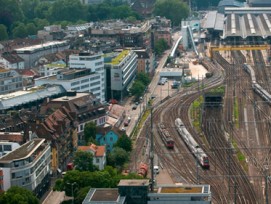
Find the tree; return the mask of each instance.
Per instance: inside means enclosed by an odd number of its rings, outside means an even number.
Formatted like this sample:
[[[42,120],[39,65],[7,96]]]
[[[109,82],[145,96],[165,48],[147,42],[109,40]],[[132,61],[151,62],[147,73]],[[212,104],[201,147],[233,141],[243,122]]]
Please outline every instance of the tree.
[[[80,0],[58,0],[54,2],[50,8],[50,15],[52,19],[50,20],[55,21],[66,21],[75,22],[79,20],[86,20],[87,14],[87,7],[81,4]]]
[[[24,24],[21,23],[12,30],[13,36],[15,38],[22,38],[27,37],[27,31]]]
[[[2,24],[0,24],[0,41],[5,40],[7,40],[8,39],[8,35],[6,26]]]
[[[39,200],[36,198],[32,192],[28,190],[21,187],[15,186],[10,187],[5,193],[0,194],[0,203],[3,204],[39,204]]]
[[[93,171],[97,169],[93,164],[93,154],[90,152],[82,151],[78,151],[75,153],[74,162],[75,168],[80,171]]]
[[[86,143],[87,143],[92,139],[94,139],[95,141],[97,131],[96,130],[96,124],[94,122],[90,122],[86,124],[84,128],[84,135]]]
[[[136,80],[133,84],[131,88],[130,89],[131,94],[135,96],[137,98],[138,98],[142,95],[143,95],[145,89],[145,85],[140,81]]]
[[[177,26],[180,25],[182,19],[184,19],[188,17],[189,12],[189,8],[187,4],[179,0],[158,0],[157,2],[156,0],[154,11],[155,15],[161,16],[165,16],[167,18],[171,20],[173,26]]]
[[[149,77],[146,73],[142,72],[141,72],[137,74],[137,80],[142,82],[145,86],[149,85],[149,84],[151,81]]]
[[[21,7],[25,17],[30,20],[35,18],[35,12],[33,12],[40,3],[39,0],[25,0],[21,1]]]
[[[30,35],[35,35],[37,33],[37,29],[34,23],[29,23],[25,26],[26,28],[27,34]]]
[[[127,152],[131,152],[132,148],[132,141],[127,135],[123,134],[118,140],[115,144],[115,147],[119,147],[123,149]]]
[[[111,152],[109,157],[111,158],[109,159],[113,162],[114,166],[118,167],[122,167],[129,159],[129,153],[127,152],[123,149],[119,147],[115,147],[112,152]]]
[[[167,42],[163,39],[159,39],[159,40],[155,42],[154,49],[154,50],[157,55],[161,55],[168,47]]]

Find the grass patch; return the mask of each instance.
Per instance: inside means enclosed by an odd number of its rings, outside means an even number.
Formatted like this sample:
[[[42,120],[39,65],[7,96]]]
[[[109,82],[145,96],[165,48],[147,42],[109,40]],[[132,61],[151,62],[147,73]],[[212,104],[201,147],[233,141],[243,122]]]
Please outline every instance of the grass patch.
[[[145,123],[145,122],[149,116],[151,112],[151,111],[152,110],[149,109],[145,110],[137,125],[134,128],[131,134],[131,139],[134,141],[136,139],[140,129],[142,128]]]
[[[246,158],[244,154],[242,153],[238,147],[237,143],[234,141],[233,142],[233,146],[236,153],[237,158],[243,168],[247,173],[248,169],[248,166],[246,162]]]
[[[236,99],[235,97],[234,104],[234,123],[237,128],[239,128],[239,119],[238,121],[239,116],[238,101],[237,97]]]
[[[193,122],[192,123],[195,129],[199,132],[201,132],[201,126],[200,128],[201,120],[201,108],[204,101],[203,96],[200,96],[198,99],[193,102],[190,110],[190,115]]]
[[[224,96],[225,92],[225,86],[220,86],[218,87],[217,87],[213,89],[212,89],[208,92],[212,93],[216,93],[223,94]]]

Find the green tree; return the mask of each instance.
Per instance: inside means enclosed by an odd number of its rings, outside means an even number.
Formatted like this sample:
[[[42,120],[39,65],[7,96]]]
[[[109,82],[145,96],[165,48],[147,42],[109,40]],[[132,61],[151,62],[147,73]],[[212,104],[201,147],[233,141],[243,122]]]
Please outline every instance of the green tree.
[[[37,29],[34,23],[29,23],[25,26],[26,32],[27,30],[28,35],[33,35],[37,34]]]
[[[27,31],[24,25],[24,24],[21,23],[12,30],[13,36],[15,38],[22,38],[27,37]]]
[[[154,14],[160,16],[164,16],[169,19],[171,20],[173,26],[177,26],[181,24],[181,20],[187,18],[189,13],[189,8],[187,4],[182,1],[178,0],[159,0],[155,2]]]
[[[139,98],[142,94],[143,96],[144,91],[146,86],[140,81],[136,80],[133,84],[131,88],[130,89],[131,94],[137,98]]]
[[[137,80],[142,82],[145,86],[149,85],[151,81],[149,77],[146,73],[142,72],[141,72],[137,74],[137,79],[136,77]]]
[[[0,41],[5,40],[7,40],[8,39],[8,35],[6,26],[2,24],[0,24]]]
[[[51,8],[50,9],[50,15],[52,19],[50,20],[55,21],[66,21],[75,22],[79,20],[86,20],[87,14],[87,7],[81,4],[80,0],[58,0],[53,3]]]
[[[85,198],[87,194],[90,189],[90,186],[86,186],[88,187],[84,187],[79,190],[78,191],[75,198],[75,203],[79,203],[81,204]]]
[[[35,18],[33,21],[37,29],[37,30],[41,30],[45,28],[43,27],[50,25],[49,21],[45,19]]]
[[[96,124],[94,122],[90,122],[86,124],[84,128],[84,135],[86,143],[87,143],[92,140],[95,140],[97,131],[96,128]]]
[[[0,24],[4,24],[7,28],[9,35],[12,35],[10,34],[11,30],[11,27],[13,23],[19,20],[22,20],[24,16],[23,17],[23,13],[19,5],[19,1],[15,0],[0,0]]]
[[[30,20],[35,18],[36,16],[35,17],[35,12],[33,12],[40,3],[40,1],[38,0],[24,0],[22,1],[21,2],[21,7],[25,17]]]
[[[0,203],[3,204],[39,204],[39,200],[36,198],[32,192],[28,190],[21,187],[15,186],[10,187],[5,193],[0,194]]]
[[[97,169],[93,164],[93,154],[90,152],[82,151],[78,151],[75,153],[74,162],[75,168],[80,171],[93,171]]]
[[[163,39],[159,39],[159,40],[155,42],[154,46],[154,50],[157,55],[161,55],[168,47],[167,42]]]
[[[132,141],[127,135],[123,134],[118,140],[115,144],[115,147],[119,147],[123,149],[127,152],[131,152],[132,148]]]
[[[123,149],[119,147],[115,147],[110,154],[110,156],[109,156],[111,161],[114,165],[114,166],[119,168],[123,167],[123,166],[129,159],[129,153],[127,152]]]
[[[45,19],[49,18],[49,11],[51,7],[52,4],[48,2],[43,2],[39,3],[35,8],[34,11],[36,18]]]

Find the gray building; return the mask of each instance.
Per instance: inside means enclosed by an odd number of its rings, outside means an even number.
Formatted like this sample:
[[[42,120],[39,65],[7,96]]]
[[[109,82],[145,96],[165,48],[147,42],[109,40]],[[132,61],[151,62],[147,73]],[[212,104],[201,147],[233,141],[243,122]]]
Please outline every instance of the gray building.
[[[51,41],[53,42],[49,42],[37,45],[26,47],[15,49],[15,51],[20,57],[24,59],[26,68],[29,68],[35,65],[35,63],[40,57],[45,55],[54,53],[59,52],[65,50],[69,48],[69,43],[66,41]]]

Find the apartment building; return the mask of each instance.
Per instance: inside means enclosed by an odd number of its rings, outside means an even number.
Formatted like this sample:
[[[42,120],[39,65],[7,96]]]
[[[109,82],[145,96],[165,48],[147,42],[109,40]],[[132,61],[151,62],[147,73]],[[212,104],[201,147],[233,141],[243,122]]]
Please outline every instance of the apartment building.
[[[17,71],[13,70],[11,70],[3,68],[0,67],[0,95],[13,92],[24,89],[23,88],[23,82],[22,77]]]
[[[4,141],[0,141],[0,158],[5,155],[20,147],[20,145],[18,143],[14,142]]]
[[[13,69],[24,69],[24,59],[23,59],[19,56],[16,54],[8,52],[4,52],[1,56],[0,59],[0,63],[4,65],[6,68]]]
[[[51,162],[51,148],[49,143],[44,139],[34,139],[26,143],[22,145],[22,146],[0,158],[0,172],[3,176],[0,179],[0,190],[6,191],[12,186],[19,186],[27,189],[33,192],[36,196],[41,197],[45,193],[49,186],[50,179],[49,177]]]
[[[138,58],[136,53],[132,50],[122,50],[122,51],[118,53],[116,57],[109,59],[105,66],[106,67],[107,89],[107,97],[109,98],[113,98],[117,99],[121,101],[123,100],[124,96],[128,94],[128,89],[127,91],[128,86],[132,83],[136,75],[138,62],[137,58]]]

